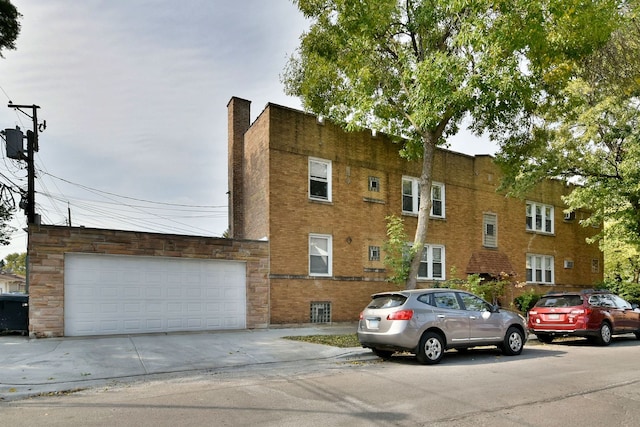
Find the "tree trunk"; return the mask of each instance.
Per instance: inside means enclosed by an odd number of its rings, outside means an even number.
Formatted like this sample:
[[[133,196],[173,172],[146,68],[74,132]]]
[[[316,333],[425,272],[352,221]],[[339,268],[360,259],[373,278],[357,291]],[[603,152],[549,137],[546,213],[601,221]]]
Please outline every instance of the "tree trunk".
[[[438,138],[432,132],[425,135],[423,143],[423,156],[422,171],[420,179],[420,200],[418,214],[418,221],[413,245],[411,253],[413,254],[411,261],[409,273],[406,284],[406,289],[415,289],[417,285],[417,278],[427,235],[429,217],[432,203],[431,200],[432,174],[434,157]]]

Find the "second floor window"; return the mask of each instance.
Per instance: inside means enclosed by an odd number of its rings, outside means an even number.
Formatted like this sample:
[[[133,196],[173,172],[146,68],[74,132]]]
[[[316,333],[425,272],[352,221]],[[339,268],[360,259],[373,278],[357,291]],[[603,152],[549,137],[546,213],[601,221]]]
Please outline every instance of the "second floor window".
[[[528,254],[526,257],[526,282],[531,283],[550,284],[554,284],[554,257],[542,255]]]
[[[331,201],[331,161],[319,159],[309,158],[309,198],[316,200]]]
[[[547,233],[554,233],[554,210],[553,206],[532,202],[526,202],[526,230]]]
[[[407,213],[418,214],[420,198],[420,187],[418,178],[408,177],[402,177],[402,209],[403,213]],[[445,188],[444,184],[437,182],[432,182],[431,201],[432,202],[430,214],[431,217],[444,218],[445,216]]]
[[[483,216],[483,246],[488,247],[497,247],[497,214],[485,213]]]

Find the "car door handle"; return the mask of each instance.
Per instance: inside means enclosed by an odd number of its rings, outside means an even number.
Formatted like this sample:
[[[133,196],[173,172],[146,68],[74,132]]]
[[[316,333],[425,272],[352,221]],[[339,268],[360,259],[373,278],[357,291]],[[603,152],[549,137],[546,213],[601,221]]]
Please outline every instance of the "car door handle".
[[[445,318],[446,316],[442,314],[437,315],[438,318]]]
[[[470,319],[473,320],[474,320],[478,318],[475,316],[470,316]]]

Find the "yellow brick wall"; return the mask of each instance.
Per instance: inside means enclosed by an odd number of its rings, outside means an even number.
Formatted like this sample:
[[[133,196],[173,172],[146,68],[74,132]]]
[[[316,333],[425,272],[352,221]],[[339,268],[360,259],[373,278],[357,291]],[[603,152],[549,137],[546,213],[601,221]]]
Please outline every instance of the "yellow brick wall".
[[[401,181],[403,175],[420,177],[421,162],[408,162],[398,156],[399,146],[383,135],[374,136],[368,131],[347,133],[329,122],[319,123],[315,116],[275,105],[269,105],[255,123],[255,132],[247,133],[246,145],[260,147],[262,151],[253,151],[251,162],[268,166],[268,190],[257,187],[268,196],[268,229],[270,244],[270,280],[271,323],[303,323],[309,321],[310,304],[319,300],[332,303],[332,321],[353,321],[374,292],[392,288],[385,280],[384,263],[368,261],[368,246],[373,245],[382,247],[386,238],[385,215],[401,215]],[[555,287],[591,287],[602,278],[602,254],[596,245],[587,245],[584,239],[598,231],[583,228],[578,224],[581,212],[575,221],[564,222],[562,197],[571,190],[560,182],[548,181],[538,186],[527,200],[554,205],[555,233],[550,236],[525,231],[525,200],[510,198],[496,192],[501,174],[490,156],[470,156],[439,149],[435,159],[433,180],[445,183],[445,219],[432,219],[429,223],[427,242],[446,246],[445,275],[451,279],[451,269],[455,268],[458,278],[464,278],[472,252],[483,250],[482,234],[483,214],[489,212],[498,214],[498,250],[507,255],[516,273],[516,281],[525,281],[525,258],[527,253],[555,256]],[[308,239],[310,233],[331,234],[333,245],[333,275],[329,279],[308,276]],[[332,161],[332,200],[328,203],[308,199],[308,162],[309,156]],[[402,215],[411,241],[418,219],[411,215]],[[368,191],[368,176],[380,178],[380,192]],[[264,220],[258,212],[247,210],[247,222]],[[564,259],[574,259],[574,268],[568,271],[563,268]],[[599,260],[600,272],[591,273],[591,259]],[[424,281],[420,286],[427,287],[432,284]],[[262,238],[255,232],[250,238]],[[514,298],[521,291],[513,289]]]

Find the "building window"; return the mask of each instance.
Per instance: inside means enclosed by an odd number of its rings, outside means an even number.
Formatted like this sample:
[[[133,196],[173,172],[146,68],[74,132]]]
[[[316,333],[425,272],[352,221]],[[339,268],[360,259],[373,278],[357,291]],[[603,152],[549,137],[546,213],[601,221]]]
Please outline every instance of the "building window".
[[[445,213],[444,204],[445,206],[444,197],[444,184],[432,182],[432,199],[431,216],[440,218],[444,218],[444,211]]]
[[[379,192],[380,190],[380,181],[378,177],[370,176],[369,177],[369,191],[375,192]]]
[[[591,269],[592,273],[599,273],[600,270],[599,265],[599,260],[597,259],[592,259],[591,265]]]
[[[379,261],[380,259],[380,247],[378,246],[369,246],[369,261]]]
[[[486,247],[497,247],[497,215],[493,214],[485,213],[483,216],[483,245]]]
[[[418,278],[421,279],[440,280],[444,280],[445,263],[445,259],[444,255],[445,251],[444,246],[438,245],[425,245],[418,273]],[[409,249],[410,245],[406,247]]]
[[[314,200],[331,201],[331,161],[318,159],[309,158],[309,198]]]
[[[312,302],[310,306],[310,323],[331,323],[331,302]]]
[[[407,213],[418,214],[420,198],[419,178],[407,177],[402,177],[402,207],[403,213]],[[431,201],[431,207],[430,216],[440,218],[445,218],[445,188],[444,184],[437,182],[432,182]]]
[[[309,234],[309,274],[312,276],[331,276],[332,272],[332,237],[329,235]]]
[[[546,205],[532,202],[526,202],[526,230],[547,233],[554,233],[554,207],[550,205]]]
[[[554,257],[542,255],[528,254],[526,257],[526,282],[531,283],[550,284],[554,284]]]

